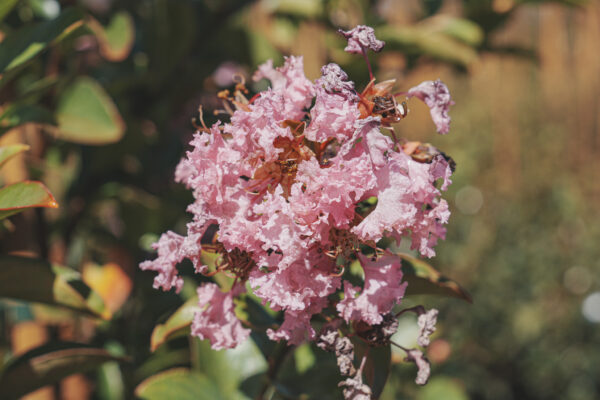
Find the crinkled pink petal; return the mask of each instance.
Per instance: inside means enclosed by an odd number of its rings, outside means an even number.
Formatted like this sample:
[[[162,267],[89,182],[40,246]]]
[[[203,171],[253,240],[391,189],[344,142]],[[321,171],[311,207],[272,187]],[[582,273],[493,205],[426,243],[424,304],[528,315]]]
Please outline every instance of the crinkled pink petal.
[[[237,285],[230,291],[226,293],[222,292],[216,284],[208,283],[201,286],[197,289],[199,300],[198,304],[201,310],[195,314],[191,329],[191,334],[202,339],[209,339],[211,343],[211,347],[216,350],[227,348],[233,348],[242,342],[246,340],[250,333],[250,330],[243,327],[239,319],[235,316],[233,297],[245,291],[243,285]]]
[[[310,111],[311,119],[310,123],[305,131],[305,135],[308,140],[319,142],[324,142],[330,139],[337,139],[339,143],[349,139],[354,131],[354,123],[360,117],[360,112],[354,99],[338,94],[329,93],[323,90],[319,90],[316,97],[315,104]]]
[[[354,132],[351,138],[343,144],[338,154],[338,157],[354,157],[360,154],[364,153],[368,154],[373,165],[373,169],[377,169],[387,164],[388,154],[393,149],[394,145],[393,141],[388,137],[382,134],[380,130],[381,122],[380,117],[369,116],[367,118],[356,120],[354,124]]]
[[[367,257],[360,255],[359,256],[365,275],[363,288],[357,298],[358,289],[347,282],[344,283],[344,299],[337,304],[337,311],[347,322],[361,320],[371,325],[380,324],[383,320],[383,315],[391,311],[392,307],[400,302],[406,289],[406,283],[401,283],[402,273],[399,258],[391,256],[384,256],[375,261]]]
[[[359,25],[349,31],[338,30],[348,40],[348,44],[344,51],[351,53],[362,53],[368,49],[378,52],[385,46],[385,42],[376,39],[374,29],[371,27],[363,25]]]
[[[286,58],[283,66],[275,69],[271,60],[260,66],[258,70],[252,78],[256,81],[267,77],[271,82],[273,91],[282,95],[283,107],[279,106],[287,116],[285,119],[301,119],[303,113],[303,109],[311,104],[315,89],[314,84],[304,75],[303,66],[303,58],[291,56]],[[264,94],[260,94],[262,99]]]
[[[319,216],[327,216],[331,214],[333,225],[340,228],[345,227],[355,218],[354,206],[364,195],[364,194],[375,186],[376,181],[367,154],[362,154],[356,157],[348,159],[333,159],[331,165],[323,169],[315,159],[304,161],[299,164],[296,178],[297,182],[290,198],[291,207],[298,220],[306,222],[317,220]]]
[[[360,238],[364,240],[378,240],[388,233],[399,240],[400,236],[412,231],[412,246],[420,251],[422,255],[430,257],[434,254],[433,247],[437,242],[438,238],[444,237],[445,233],[443,226],[448,220],[449,214],[445,200],[439,200],[440,191],[435,187],[435,181],[440,175],[440,170],[436,165],[416,162],[404,153],[391,153],[388,164],[376,171],[377,181],[377,188],[369,193],[378,198],[377,204],[374,210],[361,221],[362,222],[351,230]]]
[[[175,287],[176,292],[180,291],[183,285],[183,279],[178,276],[176,265],[184,259],[181,253],[181,248],[185,238],[171,231],[169,231],[161,235],[158,242],[153,244],[153,248],[158,251],[158,255],[156,259],[142,262],[139,267],[143,270],[149,270],[158,272],[158,274],[154,279],[153,287],[156,289],[160,288],[165,291]]]
[[[321,298],[312,302],[309,309],[301,311],[286,311],[284,315],[284,321],[277,330],[269,329],[267,330],[267,334],[270,339],[274,341],[286,340],[289,345],[299,345],[306,340],[313,341],[316,335],[315,331],[310,322],[312,315],[313,315],[319,312],[327,305],[327,298]]]
[[[411,88],[408,92],[407,97],[416,97],[423,101],[430,108],[430,112],[432,119],[436,126],[437,130],[440,134],[447,134],[449,131],[451,117],[448,114],[449,107],[455,103],[452,100],[447,86],[439,80],[433,81],[425,81],[415,87]]]
[[[354,82],[348,80],[348,76],[338,64],[331,63],[321,67],[321,72],[322,76],[315,82],[317,88],[321,88],[330,93],[338,93],[347,97],[356,98],[357,96],[354,87]]]
[[[297,311],[309,310],[312,304],[316,301],[325,298],[336,290],[340,284],[340,278],[333,275],[334,264],[332,260],[316,254],[311,254],[307,252],[304,258],[285,268],[278,268],[273,271],[255,270],[250,275],[249,282],[253,289],[255,294],[265,302],[269,302],[272,309],[280,310]]]
[[[447,202],[441,198],[438,204],[431,209],[424,211],[419,211],[416,222],[412,228],[411,243],[411,249],[417,249],[423,256],[430,257],[435,256],[434,248],[439,239],[445,239],[446,230],[443,224],[447,224],[450,214]]]

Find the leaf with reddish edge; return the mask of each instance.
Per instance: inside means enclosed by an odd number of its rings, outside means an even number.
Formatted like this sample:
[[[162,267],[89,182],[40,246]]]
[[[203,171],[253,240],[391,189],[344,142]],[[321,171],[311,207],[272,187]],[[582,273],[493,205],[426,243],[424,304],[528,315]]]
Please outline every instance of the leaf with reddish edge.
[[[4,187],[0,191],[0,220],[30,208],[42,207],[49,208],[57,208],[58,204],[46,186],[40,182],[34,181],[23,181]]]
[[[402,260],[403,281],[408,282],[406,291],[406,295],[415,295],[428,294],[460,298],[472,304],[472,299],[469,293],[456,282],[444,276],[438,271],[430,265],[424,261],[407,254],[401,253],[396,253]]]
[[[173,313],[164,324],[157,325],[154,329],[151,336],[151,351],[155,351],[158,347],[177,334],[184,330],[188,332],[196,311],[200,310],[198,303],[198,297],[194,296],[188,300]]]
[[[30,146],[23,144],[16,144],[10,145],[0,147],[0,168],[8,161],[13,157],[21,153],[29,150]]]
[[[4,368],[0,377],[0,391],[3,399],[16,399],[36,389],[59,381],[72,374],[85,372],[93,369],[108,361],[125,361],[125,358],[114,356],[104,349],[91,347],[75,343],[54,343],[40,346],[8,362]]]

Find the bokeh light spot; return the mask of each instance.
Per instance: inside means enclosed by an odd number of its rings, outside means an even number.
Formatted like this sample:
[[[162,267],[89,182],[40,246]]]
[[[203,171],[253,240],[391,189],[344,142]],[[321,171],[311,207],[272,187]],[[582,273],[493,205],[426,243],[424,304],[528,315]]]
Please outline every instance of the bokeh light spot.
[[[455,203],[458,209],[464,214],[469,215],[473,215],[477,213],[481,208],[483,204],[483,196],[481,192],[478,188],[471,186],[465,186],[456,193],[455,199]]]
[[[595,323],[600,323],[600,292],[594,292],[586,297],[582,305],[582,313],[585,318],[589,321]]]

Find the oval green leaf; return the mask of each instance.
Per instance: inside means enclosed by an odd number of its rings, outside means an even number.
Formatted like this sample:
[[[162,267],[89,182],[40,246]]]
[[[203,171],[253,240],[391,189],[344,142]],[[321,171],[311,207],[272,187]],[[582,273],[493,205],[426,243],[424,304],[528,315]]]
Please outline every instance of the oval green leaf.
[[[72,374],[85,372],[93,369],[108,361],[124,361],[124,358],[113,356],[104,349],[90,347],[74,343],[57,343],[40,346],[8,362],[4,368],[0,377],[0,391],[3,399],[14,399],[39,388],[59,381]]]
[[[52,43],[62,40],[79,27],[83,25],[82,14],[80,10],[74,8],[70,8],[65,10],[56,18],[52,20],[25,27],[8,35],[0,44],[0,73],[3,73],[21,65],[34,57],[46,48]]]
[[[155,375],[142,382],[135,390],[135,395],[139,398],[146,400],[162,400],[166,399],[189,400],[214,400],[225,399],[219,391],[217,386],[203,374],[183,368],[176,368]]]
[[[126,12],[119,12],[113,15],[108,25],[104,28],[96,19],[89,19],[88,25],[98,39],[100,51],[103,57],[110,61],[118,62],[124,60],[129,55],[135,40],[135,26],[132,17]]]
[[[125,130],[125,125],[114,103],[98,82],[88,77],[80,77],[63,92],[59,100],[56,115],[58,124],[57,135],[60,139],[80,144],[97,145],[102,145],[116,142],[120,140]]]
[[[151,340],[151,351],[154,351],[161,345],[176,334],[183,330],[187,332],[187,328],[191,325],[195,312],[200,310],[198,303],[198,297],[194,296],[188,300],[173,313],[164,324],[160,324],[155,327],[152,333]]]
[[[29,150],[30,146],[23,144],[16,144],[10,145],[0,147],[0,168],[9,160],[13,157],[21,153]]]
[[[100,296],[86,285],[82,280],[79,273],[69,268],[53,265],[44,260],[31,258],[7,255],[0,255],[0,296],[19,300],[45,303],[51,305],[64,307],[97,317],[110,318],[110,312],[105,306]],[[22,279],[25,275],[29,279]]]
[[[472,304],[472,299],[469,293],[456,282],[444,276],[438,271],[430,265],[424,261],[404,253],[397,254],[402,260],[403,281],[408,282],[406,291],[406,295],[432,294],[463,299]]]
[[[58,204],[50,192],[41,182],[33,181],[24,181],[4,187],[0,191],[0,220],[30,208],[42,207],[51,208],[57,208]]]

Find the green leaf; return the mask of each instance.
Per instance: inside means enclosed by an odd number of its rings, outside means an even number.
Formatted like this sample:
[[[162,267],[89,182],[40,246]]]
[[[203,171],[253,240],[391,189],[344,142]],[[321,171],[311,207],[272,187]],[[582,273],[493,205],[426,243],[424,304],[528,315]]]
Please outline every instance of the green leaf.
[[[187,328],[191,325],[194,315],[194,313],[200,309],[198,305],[198,297],[194,296],[187,301],[172,314],[164,324],[160,324],[155,327],[152,333],[151,340],[151,351],[155,351],[158,347],[164,343],[170,338],[183,330],[188,331]]]
[[[57,382],[72,374],[85,372],[93,369],[108,361],[125,361],[120,357],[116,357],[103,349],[90,347],[74,343],[57,343],[40,346],[8,362],[0,377],[0,391],[3,399],[15,399],[40,387]]]
[[[0,73],[3,73],[19,66],[28,61],[41,52],[53,42],[57,42],[63,39],[83,24],[83,15],[81,11],[74,8],[64,10],[57,18],[52,20],[25,27],[15,32],[8,35],[0,44]]]
[[[473,47],[442,32],[431,32],[427,26],[419,26],[401,27],[389,25],[384,25],[377,30],[378,37],[386,42],[386,46],[403,52],[408,55],[418,56],[425,55],[441,60],[464,66],[468,66],[477,60],[478,56],[476,51]]]
[[[122,61],[129,55],[135,40],[135,26],[132,18],[127,12],[118,12],[112,16],[108,26],[104,27],[95,19],[90,19],[87,24],[95,34],[99,42],[100,50],[101,54],[109,61]]]
[[[4,187],[0,190],[0,220],[30,208],[42,207],[51,208],[57,208],[58,205],[54,198],[47,188],[41,182],[33,181],[24,181]]]
[[[0,4],[0,22],[6,17],[18,2],[20,0],[3,0]]]
[[[472,299],[468,292],[456,282],[444,276],[438,271],[430,265],[424,261],[404,253],[397,254],[402,260],[402,264],[403,280],[408,283],[406,291],[406,295],[410,295],[429,294],[460,298],[472,304]]]
[[[478,46],[484,41],[484,33],[482,28],[475,23],[467,19],[453,17],[448,15],[444,15],[440,14],[426,19],[420,22],[420,28],[427,30],[432,34],[442,33],[471,46]]]
[[[0,133],[3,133],[11,129],[26,123],[41,123],[45,124],[56,125],[54,117],[50,111],[43,107],[38,105],[24,104],[11,104],[0,117]]]
[[[82,144],[95,145],[102,145],[119,141],[125,132],[125,125],[114,103],[98,82],[88,77],[81,77],[71,84],[62,94],[59,100],[56,116],[58,123],[57,135],[60,139]]]
[[[7,255],[0,255],[0,297],[5,297],[20,300],[37,302],[64,307],[89,314],[98,317],[109,318],[110,314],[99,295],[91,289],[82,281],[79,273],[66,267],[52,265],[45,260]]]
[[[183,400],[214,400],[225,399],[219,391],[217,386],[208,378],[203,374],[183,368],[176,368],[160,373],[149,378],[142,382],[135,390],[135,395],[140,398],[146,400],[162,400],[166,399]]]
[[[9,160],[16,155],[29,150],[30,146],[23,144],[16,144],[12,145],[4,146],[0,147],[0,168]]]
[[[416,400],[436,400],[440,399],[449,400],[468,400],[469,398],[463,386],[459,382],[446,377],[433,377],[427,384],[417,392]]]
[[[363,372],[365,383],[371,388],[373,399],[377,399],[382,393],[390,373],[391,367],[391,345],[374,347],[370,347],[361,340],[355,339],[353,341],[355,348],[355,353],[356,367],[358,368],[366,352],[367,358]]]

